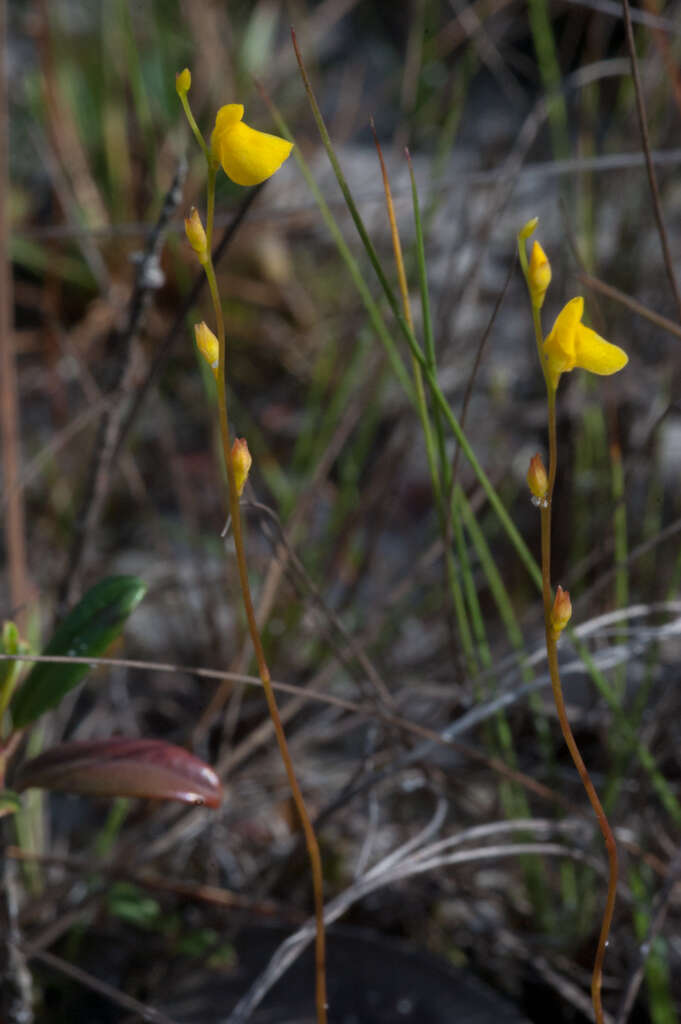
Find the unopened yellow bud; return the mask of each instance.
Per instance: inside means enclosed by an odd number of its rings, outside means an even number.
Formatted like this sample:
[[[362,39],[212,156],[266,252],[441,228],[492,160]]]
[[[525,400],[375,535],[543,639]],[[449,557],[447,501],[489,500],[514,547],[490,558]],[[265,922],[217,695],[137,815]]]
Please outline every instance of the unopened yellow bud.
[[[176,74],[176,90],[179,96],[187,95],[191,87],[191,74],[190,69],[186,68]]]
[[[572,609],[569,592],[564,590],[560,585],[557,588],[550,619],[551,627],[555,633],[560,633],[566,626],[570,620],[572,613]]]
[[[548,476],[542,460],[541,455],[537,453],[531,458],[528,472],[526,477],[529,488],[538,505],[544,502],[548,489]]]
[[[213,332],[208,327],[204,321],[195,325],[195,338],[198,349],[208,363],[217,379],[219,359],[219,343],[217,338]]]
[[[207,246],[207,237],[198,210],[193,206],[188,217],[184,219],[186,236],[190,244],[198,256],[199,261],[202,265],[206,262],[208,257]]]
[[[535,230],[539,222],[539,217],[534,217],[526,223],[518,233],[518,237],[519,241],[523,241],[529,238]]]
[[[528,270],[528,285],[533,306],[538,309],[542,307],[547,289],[551,280],[551,267],[548,259],[540,243],[535,241],[531,252]]]
[[[248,448],[247,440],[240,438],[235,438],[231,451],[231,460],[237,494],[240,498],[247,480],[252,463],[252,458]]]

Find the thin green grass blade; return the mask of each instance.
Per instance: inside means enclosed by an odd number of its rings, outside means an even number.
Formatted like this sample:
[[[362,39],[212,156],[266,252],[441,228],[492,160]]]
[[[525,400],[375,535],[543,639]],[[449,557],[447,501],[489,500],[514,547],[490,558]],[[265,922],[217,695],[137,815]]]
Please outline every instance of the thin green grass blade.
[[[434,400],[442,412],[444,420],[453,432],[521,561],[531,577],[537,589],[541,592],[541,573],[535,560],[480,464],[446,399],[440,389],[434,373],[426,367],[425,358],[418,343],[402,315],[398,312],[397,321],[413,355],[420,364]],[[329,208],[319,190],[307,164],[296,146],[294,151],[298,164],[337,246],[348,268],[370,316],[371,322],[384,345],[391,365],[412,403],[415,399],[412,385],[401,357],[366,286],[358,265],[351,253]],[[272,104],[268,102],[280,134],[289,140],[294,141],[286,124]],[[393,293],[386,281],[388,292]]]
[[[429,293],[423,230],[417,186],[411,159],[407,153],[412,193],[413,211],[416,239],[416,251],[423,326],[425,360],[433,375],[437,376],[436,358]],[[451,466],[447,457],[441,411],[436,404],[433,409],[433,421],[437,445],[441,477],[444,493],[448,495],[451,478]]]

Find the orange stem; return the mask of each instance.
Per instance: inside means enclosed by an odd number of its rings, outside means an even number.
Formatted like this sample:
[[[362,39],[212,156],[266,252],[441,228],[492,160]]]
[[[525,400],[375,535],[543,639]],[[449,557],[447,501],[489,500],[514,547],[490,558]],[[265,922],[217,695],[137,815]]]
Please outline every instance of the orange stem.
[[[555,390],[547,381],[549,442],[549,489],[547,495],[547,503],[541,510],[542,581],[547,657],[554,700],[563,736],[599,824],[605,842],[609,865],[609,877],[606,901],[592,974],[591,994],[596,1024],[603,1024],[604,1019],[601,992],[603,963],[614,912],[618,874],[618,860],[615,839],[608,820],[577,745],[568,720],[560,679],[557,649],[558,634],[551,623],[552,593],[550,580],[551,572],[551,510],[557,465]]]
[[[217,384],[220,430],[228,481],[228,498],[241,591],[249,630],[269,712],[295,806],[302,826],[310,863],[314,897],[316,929],[315,950],[316,980],[316,1007],[318,1024],[327,1024],[326,956],[325,945],[322,862],[318,843],[295,772],[281,720],[257,623],[250,590],[238,495],[233,468],[225,383],[226,345],[223,314],[212,260],[208,258],[204,266],[214,307],[219,345]],[[211,252],[215,175],[208,174],[208,205],[210,216],[208,222],[208,253]]]

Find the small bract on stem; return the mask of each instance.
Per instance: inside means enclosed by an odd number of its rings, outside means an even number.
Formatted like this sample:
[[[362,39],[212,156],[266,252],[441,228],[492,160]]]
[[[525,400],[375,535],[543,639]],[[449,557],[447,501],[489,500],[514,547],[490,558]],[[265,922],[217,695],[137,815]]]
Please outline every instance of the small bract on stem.
[[[547,473],[538,454],[531,461],[527,479],[533,501],[541,510],[541,560],[546,649],[553,694],[562,733],[600,826],[606,846],[609,864],[608,890],[592,974],[591,995],[597,1024],[603,1024],[604,1018],[601,993],[603,963],[614,911],[618,872],[617,851],[613,833],[574,738],[567,716],[560,677],[557,650],[559,637],[570,621],[572,610],[569,593],[559,586],[553,598],[551,583],[551,525],[552,503],[557,467],[556,394],[562,374],[579,367],[600,375],[610,375],[623,368],[629,360],[626,353],[583,324],[584,302],[582,296],[571,299],[559,314],[549,335],[544,339],[541,322],[541,310],[551,278],[550,263],[540,244],[535,242],[528,262],[526,243],[536,229],[539,219],[534,218],[522,228],[517,237],[519,258],[528,289],[539,359],[546,384],[549,452],[549,469]]]
[[[226,341],[221,299],[212,258],[212,238],[214,221],[216,176],[220,169],[237,185],[256,186],[274,175],[292,151],[292,143],[273,135],[255,130],[243,122],[244,109],[241,104],[227,104],[219,109],[210,141],[207,145],[193,116],[188,97],[192,74],[186,69],[176,76],[177,92],[193,133],[206,159],[207,171],[206,230],[194,208],[185,222],[187,238],[206,274],[216,322],[216,334],[203,322],[195,326],[196,345],[210,366],[216,381],[220,431],[223,455],[227,473],[228,505],[242,597],[250,634],[269,712],[294,802],[301,822],[309,857],[314,895],[316,930],[315,956],[316,974],[316,1007],[318,1024],[327,1024],[327,1010],[322,863],[318,844],[297,778],[281,721],[251,597],[240,511],[240,499],[251,465],[251,456],[245,439],[231,440],[229,425],[226,390]]]

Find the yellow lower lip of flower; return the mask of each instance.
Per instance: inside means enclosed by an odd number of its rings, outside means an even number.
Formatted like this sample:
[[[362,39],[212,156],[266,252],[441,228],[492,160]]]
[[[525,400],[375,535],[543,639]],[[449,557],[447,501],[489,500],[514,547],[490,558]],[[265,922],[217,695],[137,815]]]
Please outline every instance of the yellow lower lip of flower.
[[[239,104],[227,104],[218,112],[215,129],[211,139],[211,149],[229,178],[237,184],[245,186],[251,186],[259,184],[274,174],[288,157],[292,149],[292,143],[279,137],[253,129],[242,121],[243,106]]]

